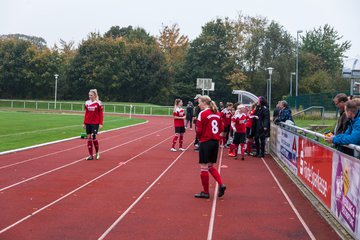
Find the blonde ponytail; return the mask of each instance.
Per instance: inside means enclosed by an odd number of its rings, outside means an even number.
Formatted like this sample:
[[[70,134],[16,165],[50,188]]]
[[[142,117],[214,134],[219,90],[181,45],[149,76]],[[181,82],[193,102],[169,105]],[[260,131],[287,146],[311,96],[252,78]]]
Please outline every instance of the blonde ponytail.
[[[174,111],[173,109],[174,113],[179,104],[182,100],[180,99],[175,99],[174,104]]]
[[[99,96],[97,90],[98,89],[90,89],[90,92],[93,92],[95,96],[95,100],[98,101],[99,101]]]
[[[204,95],[199,98],[201,102],[205,103],[211,110],[213,113],[217,113],[218,109],[215,102],[213,101],[212,101],[210,97],[206,95]]]

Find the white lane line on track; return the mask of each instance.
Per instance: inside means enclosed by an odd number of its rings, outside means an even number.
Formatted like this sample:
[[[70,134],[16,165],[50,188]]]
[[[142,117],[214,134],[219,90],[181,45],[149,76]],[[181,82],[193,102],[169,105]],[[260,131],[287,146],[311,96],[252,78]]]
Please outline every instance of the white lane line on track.
[[[261,158],[266,167],[272,176],[278,186],[286,199],[294,212],[301,223],[308,234],[311,240],[316,240],[315,236],[313,234],[310,229],[305,222],[298,211],[289,197],[274,174],[268,165],[265,161],[264,158]]]
[[[219,188],[218,184],[216,182],[216,186],[214,192],[212,205],[211,214],[209,225],[207,240],[211,240],[212,238],[214,226],[215,218],[216,207],[217,197],[218,188]],[[225,148],[221,148],[220,154],[220,158],[218,166],[218,171],[220,175],[221,172],[221,167],[223,156],[223,149]]]
[[[183,152],[164,170],[154,181],[136,200],[129,206],[127,210],[124,211],[121,215],[98,239],[98,240],[102,240],[103,239],[109,234],[112,229],[116,227],[116,226],[131,210],[144,196],[159,180],[178,160],[188,149],[193,143],[192,141]]]
[[[16,183],[0,189],[0,192],[11,188],[21,184],[37,178],[48,174],[64,168],[75,164],[82,161],[87,161],[83,158],[81,159],[80,159],[70,163],[45,172],[32,177],[28,178]],[[138,140],[164,130],[169,128],[173,126],[168,126],[170,127],[167,127],[149,134],[143,136],[121,144],[111,148],[107,149],[103,151],[100,151],[100,153],[104,153],[112,150],[122,146]]]
[[[57,130],[63,129],[74,128],[81,128],[81,125],[77,124],[78,125],[71,125],[60,127],[51,128],[43,129],[39,130],[27,131],[16,133],[8,134],[4,135],[0,135],[0,138],[11,136],[15,136],[29,134],[34,133],[45,132]],[[106,123],[110,122],[121,121],[127,120],[127,118],[123,119],[119,119],[111,120],[106,121]]]
[[[84,147],[84,144],[82,144],[71,148],[69,148],[59,151],[43,155],[35,157],[18,162],[12,164],[1,166],[0,165],[0,170],[3,169],[28,162],[42,158],[54,155],[68,151],[73,150],[77,148]],[[116,136],[113,136],[101,139],[101,142],[107,141],[116,137],[119,137],[119,135],[114,135]],[[149,127],[139,130],[142,131],[145,129],[150,128],[152,127]],[[115,130],[119,130],[123,128],[123,127],[122,128],[118,128]],[[136,132],[138,132],[137,130],[136,128]],[[130,134],[134,134],[133,132]]]
[[[86,183],[82,185],[70,192],[69,192],[56,200],[52,202],[32,213],[14,223],[5,228],[0,230],[0,234],[4,233],[5,232],[23,222],[41,212],[51,206],[59,202],[69,196],[85,187],[90,184],[107,175],[121,167],[125,165],[129,162],[149,151],[154,148],[158,146],[166,141],[168,141],[168,139],[173,137],[174,136],[170,136],[161,141],[155,145],[129,159],[125,162],[122,164],[118,165],[115,167],[102,174]]]
[[[27,150],[40,147],[49,145],[59,143],[76,139],[80,138],[78,137],[72,137],[64,139],[63,139],[50,142],[40,144],[16,149],[0,152],[0,155],[3,155],[11,153],[15,153],[21,151]],[[116,128],[104,131],[99,132],[99,134],[102,133],[110,132],[115,131],[121,129],[128,128],[144,124],[148,123],[148,121],[146,121],[144,122],[132,125]]]

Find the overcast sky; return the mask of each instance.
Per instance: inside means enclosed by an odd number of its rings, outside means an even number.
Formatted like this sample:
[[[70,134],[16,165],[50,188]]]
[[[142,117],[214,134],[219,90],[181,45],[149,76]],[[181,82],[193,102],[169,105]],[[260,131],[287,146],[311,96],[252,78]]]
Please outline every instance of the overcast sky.
[[[228,17],[235,20],[239,12],[245,15],[256,16],[262,16],[280,23],[295,39],[297,30],[309,31],[329,23],[343,37],[342,41],[351,40],[352,48],[347,52],[347,56],[360,58],[360,0],[300,0],[296,1],[288,0],[183,0],[176,1],[168,0],[60,0],[56,1],[48,0],[0,0],[0,34],[18,33],[42,37],[47,41],[48,45],[52,46],[61,39],[68,41],[73,40],[77,45],[82,39],[86,39],[88,34],[95,31],[102,34],[109,30],[111,26],[126,27],[130,25],[143,28],[152,35],[158,35],[163,25],[170,25],[177,23],[181,30],[181,34],[187,35],[193,41],[201,32],[201,28],[206,23],[219,17]]]

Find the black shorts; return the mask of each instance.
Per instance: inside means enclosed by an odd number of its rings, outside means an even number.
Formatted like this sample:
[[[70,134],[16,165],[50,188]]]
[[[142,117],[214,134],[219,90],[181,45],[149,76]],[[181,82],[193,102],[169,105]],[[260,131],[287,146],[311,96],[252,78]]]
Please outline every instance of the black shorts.
[[[99,125],[100,124],[86,124],[86,133],[89,134],[96,134],[98,133]]]
[[[233,143],[234,144],[246,143],[246,133],[239,133],[235,132],[234,136]]]
[[[208,140],[210,141],[202,142],[200,143],[199,148],[199,163],[201,164],[212,163],[216,163],[217,161],[218,150],[219,146],[219,142],[216,140]]]
[[[175,133],[180,133],[178,134],[185,133],[185,127],[175,127]]]

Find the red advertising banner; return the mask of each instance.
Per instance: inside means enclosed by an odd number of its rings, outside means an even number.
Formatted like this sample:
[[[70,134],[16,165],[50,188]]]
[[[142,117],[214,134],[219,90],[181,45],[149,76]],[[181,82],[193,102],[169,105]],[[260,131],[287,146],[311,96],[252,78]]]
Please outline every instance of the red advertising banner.
[[[299,158],[298,165],[298,171],[297,175],[328,208],[331,209],[331,198],[332,176],[332,164],[333,152],[330,150],[300,136],[299,137],[299,141],[298,154]]]

